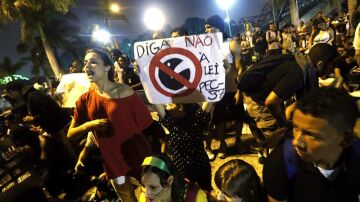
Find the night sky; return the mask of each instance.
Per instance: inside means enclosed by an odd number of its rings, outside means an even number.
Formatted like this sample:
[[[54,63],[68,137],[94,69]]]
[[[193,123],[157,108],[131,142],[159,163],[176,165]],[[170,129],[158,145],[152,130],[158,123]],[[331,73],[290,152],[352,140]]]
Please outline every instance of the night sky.
[[[156,7],[163,10],[168,25],[172,27],[181,26],[188,17],[198,17],[206,19],[212,15],[217,14],[223,17],[224,13],[216,4],[215,0],[125,0],[121,1],[117,1],[123,7],[123,11],[129,20],[129,23],[119,22],[113,22],[112,24],[115,34],[119,36],[120,41],[122,37],[135,38],[147,30],[143,22],[143,12],[149,7]],[[2,61],[5,56],[7,56],[11,58],[13,62],[16,62],[19,58],[16,53],[16,46],[19,42],[20,38],[19,24],[12,23],[0,28],[0,60]],[[267,0],[236,0],[235,4],[229,11],[230,19],[237,19],[243,17],[256,15],[260,13],[263,6]],[[96,9],[96,0],[78,0],[77,7],[71,10],[80,17],[80,24],[83,26],[94,24],[103,24],[103,19],[99,19],[91,18],[86,14],[89,9]],[[29,72],[24,69],[21,74],[29,75]]]

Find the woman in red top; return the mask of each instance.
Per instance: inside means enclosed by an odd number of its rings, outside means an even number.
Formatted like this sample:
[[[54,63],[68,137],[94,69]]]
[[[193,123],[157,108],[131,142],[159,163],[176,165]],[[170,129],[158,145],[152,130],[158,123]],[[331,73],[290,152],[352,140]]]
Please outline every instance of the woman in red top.
[[[77,101],[73,119],[67,134],[68,138],[91,131],[95,131],[95,135],[103,160],[106,173],[118,195],[124,201],[128,202],[136,201],[133,188],[131,184],[129,176],[139,177],[141,171],[139,166],[144,158],[149,155],[151,151],[146,139],[142,136],[142,131],[151,125],[152,119],[149,112],[144,104],[129,86],[113,82],[113,75],[112,62],[106,53],[96,49],[91,49],[86,52],[84,63],[84,69],[92,85],[89,91],[83,94]]]

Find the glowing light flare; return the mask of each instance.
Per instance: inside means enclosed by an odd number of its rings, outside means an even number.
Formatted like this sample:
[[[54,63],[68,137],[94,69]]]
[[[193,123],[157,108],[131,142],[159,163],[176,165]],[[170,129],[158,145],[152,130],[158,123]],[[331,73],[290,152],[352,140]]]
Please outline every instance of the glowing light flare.
[[[145,24],[148,28],[149,29],[154,31],[158,31],[162,29],[165,23],[165,17],[163,13],[160,9],[156,8],[150,8],[145,11],[144,17],[143,19]]]
[[[220,8],[224,10],[229,10],[230,7],[233,6],[234,2],[235,4],[235,0],[216,0],[217,3]]]
[[[111,40],[111,35],[108,31],[101,29],[94,31],[92,35],[93,39],[99,42],[104,43],[109,43]]]
[[[114,13],[119,13],[121,8],[120,7],[117,3],[111,3],[110,6],[110,11]]]

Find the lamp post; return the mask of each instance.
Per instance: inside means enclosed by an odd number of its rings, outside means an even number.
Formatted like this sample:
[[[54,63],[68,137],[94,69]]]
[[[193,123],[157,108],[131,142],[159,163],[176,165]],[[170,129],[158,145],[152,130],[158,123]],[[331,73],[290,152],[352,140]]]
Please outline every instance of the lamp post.
[[[160,9],[152,7],[153,8],[148,8],[145,12],[143,20],[148,29],[152,30],[153,31],[160,31],[163,27],[165,23],[165,17],[163,13]]]
[[[110,3],[108,8],[110,12],[115,14],[119,14],[121,9],[120,5],[117,3],[113,3],[115,2],[111,3]],[[110,17],[110,13],[105,19],[105,23],[108,28],[111,32],[112,29],[111,22],[109,15]],[[115,37],[116,36],[111,36],[111,40],[112,38],[114,48],[119,49],[119,45]]]
[[[226,17],[224,21],[228,23],[228,25],[230,37],[232,37],[231,27],[230,22],[231,22],[228,11],[230,8],[235,2],[235,0],[216,0],[217,3],[219,7],[225,11]]]

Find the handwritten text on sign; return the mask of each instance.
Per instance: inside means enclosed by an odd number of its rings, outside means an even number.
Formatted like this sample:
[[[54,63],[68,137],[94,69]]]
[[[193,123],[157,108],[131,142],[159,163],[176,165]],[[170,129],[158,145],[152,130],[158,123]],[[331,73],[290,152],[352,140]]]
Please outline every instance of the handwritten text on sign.
[[[222,43],[222,33],[212,33],[210,34],[194,35],[190,36],[155,40],[135,43],[134,50],[134,54],[140,68],[140,77],[147,96],[150,102],[155,104],[176,103],[189,103],[207,101],[213,102],[218,101],[222,98],[225,92],[225,71],[223,67],[223,61],[224,57],[221,51]]]

